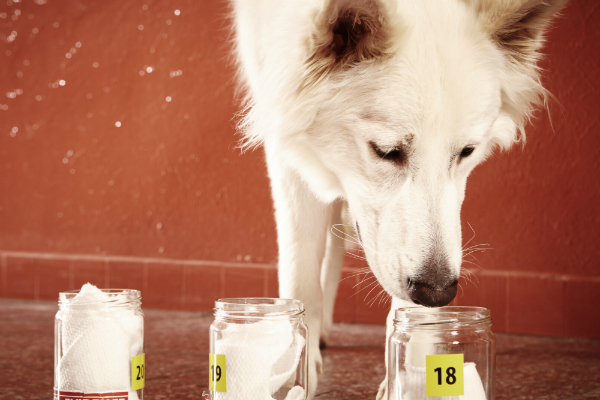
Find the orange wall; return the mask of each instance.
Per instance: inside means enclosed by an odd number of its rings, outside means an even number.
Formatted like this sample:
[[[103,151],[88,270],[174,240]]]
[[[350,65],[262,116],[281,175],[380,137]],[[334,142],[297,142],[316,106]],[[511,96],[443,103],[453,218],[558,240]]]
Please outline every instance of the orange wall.
[[[77,287],[84,280],[96,280],[99,285],[124,285],[132,281],[147,291],[147,306],[208,310],[215,297],[226,295],[275,295],[276,239],[269,188],[262,151],[239,155],[232,119],[238,108],[234,100],[233,69],[229,62],[227,3],[214,1],[46,1],[22,0],[13,4],[2,1],[0,12],[0,296],[54,300],[56,291]],[[553,130],[542,111],[528,133],[527,146],[497,155],[476,170],[469,180],[462,218],[478,232],[472,243],[489,243],[493,249],[476,255],[483,270],[476,270],[478,284],[464,284],[456,304],[481,304],[492,308],[498,331],[600,337],[600,274],[598,270],[600,207],[599,191],[600,147],[598,128],[600,37],[600,13],[596,0],[573,0],[550,34],[543,80],[559,102],[551,102]],[[379,322],[386,310],[370,311],[353,286],[359,278],[343,280],[336,319],[357,322]],[[353,260],[346,263],[346,275],[361,264]],[[472,236],[467,224],[463,229],[465,241]]]
[[[239,254],[273,262],[276,257],[268,184],[260,152],[239,156],[231,117],[237,109],[233,101],[232,68],[227,65],[228,50],[225,9],[218,1],[169,2],[129,1],[49,1],[44,6],[25,1],[3,9],[9,16],[1,21],[4,33],[17,32],[15,41],[3,44],[2,65],[2,93],[21,89],[23,94],[0,100],[9,107],[0,116],[2,170],[0,243],[4,249],[77,253],[98,253],[172,257],[188,259],[235,260]],[[10,20],[16,9],[22,10],[18,20]],[[13,127],[19,128],[16,137],[8,135]],[[65,86],[49,87],[63,79]],[[71,58],[65,56],[74,48]]]

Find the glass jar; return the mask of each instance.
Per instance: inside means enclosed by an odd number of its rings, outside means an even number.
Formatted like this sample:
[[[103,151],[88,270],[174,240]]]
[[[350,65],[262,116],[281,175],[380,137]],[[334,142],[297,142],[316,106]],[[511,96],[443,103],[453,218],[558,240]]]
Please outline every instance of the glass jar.
[[[204,393],[204,398],[217,400],[305,400],[307,396],[308,381],[307,358],[307,327],[304,323],[304,307],[302,301],[276,298],[232,298],[216,300],[214,312],[215,319],[210,328],[209,381],[209,391]]]
[[[437,399],[476,400],[492,400],[494,395],[495,351],[495,338],[491,330],[491,318],[489,309],[477,307],[449,307],[434,308],[412,307],[395,310],[394,329],[388,344],[388,400],[423,400],[433,397]]]
[[[99,289],[88,283],[79,290],[59,293],[59,309],[55,318],[54,400],[98,398],[110,394],[111,399],[143,400],[143,389],[145,381],[144,338],[144,315],[141,309],[141,296],[139,290]]]

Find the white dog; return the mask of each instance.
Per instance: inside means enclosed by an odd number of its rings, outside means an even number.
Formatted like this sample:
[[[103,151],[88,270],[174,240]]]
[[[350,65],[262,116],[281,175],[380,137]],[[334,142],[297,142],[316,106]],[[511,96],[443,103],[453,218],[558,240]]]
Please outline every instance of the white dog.
[[[309,392],[313,397],[321,364],[319,340],[327,340],[344,250],[344,243],[330,232],[332,224],[341,223],[340,200],[347,201],[350,218],[373,274],[393,299],[392,310],[403,305],[446,306],[455,296],[462,262],[460,212],[468,174],[497,147],[506,148],[523,137],[523,129],[536,105],[545,98],[536,66],[545,28],[566,0],[235,0],[233,10],[237,58],[240,66],[240,77],[246,89],[246,106],[241,126],[248,147],[264,145],[275,206],[278,233],[280,297],[301,299],[306,307],[306,319],[309,329]],[[385,398],[385,380],[377,396]]]

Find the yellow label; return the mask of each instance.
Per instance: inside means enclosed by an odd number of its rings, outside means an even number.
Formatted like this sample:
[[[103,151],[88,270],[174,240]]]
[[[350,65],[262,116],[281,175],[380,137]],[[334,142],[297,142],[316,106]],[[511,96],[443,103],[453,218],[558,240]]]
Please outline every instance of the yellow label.
[[[464,395],[464,377],[463,373],[464,359],[464,354],[448,354],[444,355],[426,355],[426,397],[441,396],[460,396]]]
[[[144,388],[145,384],[145,353],[137,356],[132,357],[131,363],[132,377],[132,390],[136,390]]]
[[[226,356],[219,354],[209,354],[209,390],[217,392],[227,392],[226,379]]]

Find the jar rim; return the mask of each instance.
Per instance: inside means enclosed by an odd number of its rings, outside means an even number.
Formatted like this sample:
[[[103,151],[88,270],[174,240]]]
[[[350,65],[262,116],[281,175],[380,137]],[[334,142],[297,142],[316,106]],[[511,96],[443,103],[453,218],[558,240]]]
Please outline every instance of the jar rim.
[[[81,289],[59,292],[59,306],[80,306],[82,307],[101,304],[118,306],[121,305],[137,305],[141,304],[141,291],[133,289],[117,289],[111,288],[109,289],[99,289],[102,293],[86,293],[82,296],[80,296]]]
[[[291,317],[304,314],[304,306],[302,301],[294,299],[271,298],[265,297],[250,297],[246,298],[228,298],[218,299],[215,303],[214,314],[218,317],[249,318],[262,318]]]
[[[447,325],[467,325],[483,323],[491,323],[491,313],[489,309],[483,307],[461,306],[449,306],[447,307],[432,308],[420,307],[412,307],[400,308],[395,311],[395,315],[394,324],[415,328],[429,328],[440,329]]]

